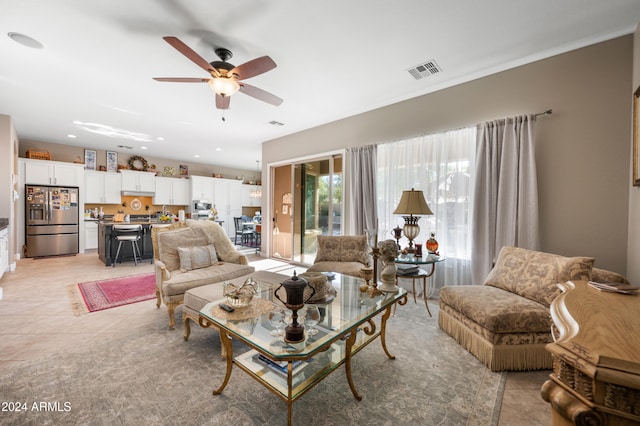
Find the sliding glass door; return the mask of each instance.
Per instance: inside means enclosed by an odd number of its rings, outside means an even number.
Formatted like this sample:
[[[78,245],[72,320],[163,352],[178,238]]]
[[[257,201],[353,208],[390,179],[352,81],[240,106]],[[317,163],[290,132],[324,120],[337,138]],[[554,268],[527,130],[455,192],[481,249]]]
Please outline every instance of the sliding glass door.
[[[274,234],[272,256],[306,264],[313,264],[317,250],[317,235],[340,235],[342,231],[342,155],[315,159],[274,168],[274,198],[273,203],[275,207],[274,218],[277,217],[278,235]],[[289,192],[285,192],[288,183]]]

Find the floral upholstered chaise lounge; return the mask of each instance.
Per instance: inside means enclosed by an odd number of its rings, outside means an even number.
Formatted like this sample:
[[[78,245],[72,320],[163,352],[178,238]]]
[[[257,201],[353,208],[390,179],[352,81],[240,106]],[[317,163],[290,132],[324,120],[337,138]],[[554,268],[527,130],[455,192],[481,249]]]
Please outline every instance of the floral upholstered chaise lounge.
[[[622,275],[593,267],[594,259],[587,257],[569,257],[512,247],[503,247],[493,268],[483,285],[444,286],[440,292],[439,326],[459,343],[493,371],[512,371],[546,369],[552,369],[552,357],[545,349],[545,345],[552,342],[550,304],[560,292],[557,283],[572,280],[590,280],[600,282],[628,282]]]

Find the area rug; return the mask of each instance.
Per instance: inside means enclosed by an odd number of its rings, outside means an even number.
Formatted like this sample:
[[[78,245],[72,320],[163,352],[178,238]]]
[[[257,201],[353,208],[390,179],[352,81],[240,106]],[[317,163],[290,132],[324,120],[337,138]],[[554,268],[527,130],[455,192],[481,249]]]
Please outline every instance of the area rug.
[[[0,398],[4,401],[28,401],[29,411],[1,413],[4,424],[54,424],[77,425],[91,424],[206,425],[287,425],[287,408],[284,402],[235,366],[228,384],[222,395],[212,396],[212,390],[220,385],[224,377],[225,363],[221,358],[218,332],[193,325],[190,339],[184,342],[179,325],[174,331],[166,329],[166,318],[161,316],[162,326],[153,321],[136,324],[115,336],[93,340],[39,360],[28,361],[0,374]],[[492,372],[437,327],[437,306],[433,305],[434,318],[428,317],[423,304],[410,302],[399,308],[387,325],[387,347],[398,358],[391,360],[386,357],[379,342],[373,342],[354,357],[352,367],[354,383],[364,398],[358,402],[352,395],[342,366],[293,404],[293,425],[322,425],[497,425],[506,374]],[[50,410],[31,409],[33,402],[49,402]],[[248,349],[234,340],[233,349],[236,354]]]
[[[155,298],[155,273],[144,274],[90,282],[86,282],[77,284],[83,302],[89,312],[93,312],[138,302]]]

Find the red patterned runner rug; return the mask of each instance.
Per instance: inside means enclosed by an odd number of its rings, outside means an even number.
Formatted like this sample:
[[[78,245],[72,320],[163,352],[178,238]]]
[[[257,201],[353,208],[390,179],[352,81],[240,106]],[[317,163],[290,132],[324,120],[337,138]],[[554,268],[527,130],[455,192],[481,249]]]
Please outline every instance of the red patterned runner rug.
[[[148,273],[139,275],[98,281],[80,283],[77,285],[83,300],[89,312],[93,312],[110,308],[147,300],[155,298],[155,273]]]

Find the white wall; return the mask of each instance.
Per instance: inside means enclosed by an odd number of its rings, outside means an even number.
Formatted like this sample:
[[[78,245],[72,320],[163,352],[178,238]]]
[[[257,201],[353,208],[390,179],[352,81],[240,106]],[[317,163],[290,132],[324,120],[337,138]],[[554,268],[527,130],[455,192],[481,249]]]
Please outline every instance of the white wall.
[[[630,186],[629,195],[629,236],[627,258],[627,276],[631,282],[636,285],[640,285],[640,187],[636,187]],[[629,88],[630,93],[634,93],[636,89],[640,86],[640,24],[636,30],[634,35],[633,56],[633,70],[632,87]],[[632,125],[629,129],[629,140],[632,140],[633,134]],[[632,158],[632,146],[630,142],[629,151],[629,157]],[[632,96],[629,96],[629,102],[632,102]],[[632,160],[630,163],[630,170],[632,170]],[[630,176],[629,182],[632,180]]]
[[[16,203],[22,200],[13,201],[13,190],[18,188],[13,182],[13,175],[17,175],[18,138],[12,123],[11,117],[4,115],[0,115],[0,217],[9,219],[9,262],[11,269],[15,269],[15,259],[17,235],[16,220]]]

